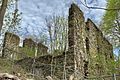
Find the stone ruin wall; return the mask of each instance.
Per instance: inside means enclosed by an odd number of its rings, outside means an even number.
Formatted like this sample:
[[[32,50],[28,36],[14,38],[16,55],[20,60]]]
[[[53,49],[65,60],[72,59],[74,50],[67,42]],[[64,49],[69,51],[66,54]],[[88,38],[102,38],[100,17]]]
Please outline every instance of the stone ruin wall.
[[[83,13],[78,7],[76,4],[72,4],[69,10],[69,15],[68,19],[69,19],[68,23],[69,27],[69,32],[67,33],[70,33],[68,37],[69,47],[69,49],[68,49],[70,53],[68,53],[74,55],[74,59],[72,59],[75,65],[74,66],[75,71],[76,71],[80,72],[79,77],[84,77],[84,71],[85,73],[84,69],[84,65],[86,61],[87,63],[88,59],[86,51],[85,40],[86,36],[85,27],[85,22],[84,18]]]
[[[97,68],[94,68],[92,71],[90,67],[91,62],[90,57],[93,58],[95,58],[97,54],[102,54],[106,57],[104,58],[113,59],[112,46],[108,41],[104,38],[102,33],[93,22],[89,19],[85,22],[82,11],[79,8],[76,4],[72,4],[70,10],[69,8],[68,26],[69,24],[68,30],[69,28],[68,37],[69,47],[68,51],[64,53],[61,55],[53,57],[50,55],[42,56],[36,59],[36,62],[34,68],[37,73],[40,73],[44,74],[44,76],[50,76],[51,74],[56,76],[57,77],[61,80],[63,79],[63,76],[65,76],[64,71],[65,73],[66,71],[66,76],[68,80],[72,74],[73,76],[75,73],[79,73],[77,77],[77,80],[80,80],[80,78],[85,78],[92,75],[96,75],[96,73],[100,74],[100,72],[102,72],[102,67],[99,71]],[[20,61],[19,60],[18,64],[21,64],[21,66],[23,62],[31,63],[26,61],[28,60],[33,61],[32,59],[25,59]],[[52,64],[52,74],[51,71],[51,62]],[[32,63],[31,66],[28,68],[31,69]],[[64,70],[64,65],[65,66],[65,72]],[[104,73],[104,72],[102,73],[103,75]],[[65,62],[66,60],[66,64]],[[40,74],[36,74],[38,75]],[[96,66],[96,63],[95,64]]]
[[[33,40],[29,38],[30,39],[26,38],[23,40],[23,47],[21,48],[21,52],[25,54],[29,57],[35,57],[36,49],[37,45],[36,47],[37,43],[33,41]]]
[[[70,76],[76,74],[74,73],[79,73],[78,76],[74,76],[79,80],[81,80],[78,78],[85,78],[91,75],[96,75],[96,73],[100,74],[101,75],[104,74],[104,72],[102,72],[103,71],[102,68],[98,70],[98,68],[94,68],[92,71],[90,67],[91,62],[91,58],[95,58],[97,54],[103,54],[106,60],[107,59],[113,59],[112,46],[108,41],[104,38],[102,33],[92,21],[93,20],[88,19],[86,23],[82,12],[76,4],[72,4],[70,10],[69,8],[68,26],[69,24],[68,30],[69,28],[68,37],[69,47],[68,51],[64,53],[61,55],[53,57],[54,56],[49,55],[43,56],[39,56],[41,57],[36,58],[36,61],[34,66],[32,66],[33,62],[33,58],[26,58],[18,61],[17,64],[21,65],[24,68],[28,71],[31,71],[31,69],[35,71],[37,75],[42,74],[44,74],[44,76],[50,76],[51,74],[54,75],[60,79],[60,80],[64,78],[62,77],[66,75],[63,73],[66,72],[67,79],[69,79]],[[51,63],[52,65],[52,74],[51,71]],[[64,65],[65,66],[65,72],[64,70]],[[65,62],[66,60],[66,64]],[[39,50],[38,51],[39,53]],[[95,64],[96,66],[96,63]],[[25,67],[26,66],[28,67]]]
[[[47,54],[48,47],[40,43],[37,44],[38,47],[37,52],[38,50],[38,55],[42,55],[42,56]]]
[[[38,51],[37,54],[38,54],[37,57],[42,56],[40,55],[46,55],[47,53],[48,48],[44,45],[42,43],[38,43],[38,44],[31,39],[27,39],[27,38],[23,40],[23,47],[19,47],[20,41],[20,40],[19,36],[16,35],[12,33],[6,32],[5,34],[3,46],[2,56],[5,57],[9,58],[13,55],[14,55],[14,59],[21,59],[27,57],[34,57],[36,45],[38,47],[37,50]],[[32,56],[26,53],[30,51],[31,51],[33,52],[31,52]],[[44,54],[43,53],[44,51]]]
[[[88,19],[86,23],[86,28],[87,36],[89,44],[89,49],[90,47],[89,51],[89,55],[90,53],[93,57],[96,53],[106,55],[106,58],[111,58],[112,59],[113,58],[113,54],[112,49],[113,51],[112,46],[109,42],[103,35],[103,34],[100,29],[98,29],[96,25],[91,21],[93,20]]]
[[[104,60],[105,64],[107,60],[112,60],[114,59],[113,54],[113,50],[112,46],[107,39],[103,36],[102,31],[91,21],[93,20],[88,19],[86,23],[83,15],[83,13],[76,4],[72,4],[70,10],[69,8],[68,26],[69,24],[68,28],[69,30],[68,35],[69,48],[68,51],[70,56],[70,54],[74,56],[74,58],[72,59],[74,63],[74,69],[76,69],[80,72],[81,78],[84,77],[84,78],[88,76],[96,76],[96,74],[101,75],[108,74],[104,72],[105,70],[104,71],[104,66],[100,66],[99,64],[95,63],[94,64],[95,66],[93,71],[91,68],[91,59],[94,59],[98,57],[95,57],[99,55],[99,54],[103,56],[104,58],[103,62]]]
[[[36,57],[39,57],[47,54],[48,47],[44,45],[41,43],[37,43],[32,40],[33,39],[29,39],[25,38],[27,39],[23,40],[23,48],[29,49],[30,51],[31,49],[33,54],[37,52]],[[33,56],[35,56],[34,54]]]
[[[99,58],[96,56],[100,55],[105,58],[103,58],[103,63],[106,63],[107,60],[112,60],[114,59],[113,55],[113,51],[112,53],[113,49],[112,46],[109,42],[103,35],[100,29],[98,29],[98,27],[91,21],[93,20],[88,19],[86,23],[86,28],[87,38],[88,40],[85,42],[90,44],[88,45],[86,45],[86,49],[88,54],[90,57],[91,58],[94,60],[95,58]],[[89,67],[91,62],[93,63],[92,66],[94,65],[94,70],[89,69],[89,75],[103,75],[108,73],[105,73],[104,66],[100,66],[100,65],[96,63],[91,61],[91,59],[89,59],[89,65],[88,65]]]
[[[8,55],[10,57],[11,56],[12,57],[16,57],[15,54],[18,54],[15,52],[18,52],[20,39],[17,35],[10,33],[6,32],[8,33],[5,33],[4,43],[3,46],[2,57],[7,57],[8,59]],[[12,53],[13,51],[11,50],[14,50],[14,55]]]

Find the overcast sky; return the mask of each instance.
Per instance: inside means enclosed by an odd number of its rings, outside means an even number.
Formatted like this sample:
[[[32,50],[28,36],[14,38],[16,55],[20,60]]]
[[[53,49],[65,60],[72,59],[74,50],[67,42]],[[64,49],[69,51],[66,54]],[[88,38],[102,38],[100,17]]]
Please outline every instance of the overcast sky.
[[[22,22],[20,26],[23,28],[22,31],[22,33],[26,34],[25,36],[26,36],[33,33],[33,32],[32,29],[34,29],[34,30],[39,29],[40,32],[44,26],[45,27],[44,21],[45,23],[45,17],[48,16],[55,14],[58,15],[62,15],[64,14],[67,18],[68,14],[68,10],[70,6],[73,1],[73,0],[19,0],[19,11],[22,12]],[[100,10],[90,9],[86,8],[85,6],[81,4],[81,1],[84,3],[84,0],[77,0],[76,1],[74,0],[75,3],[78,4],[78,5],[80,8],[84,13],[84,15],[86,19],[89,18],[93,20],[96,24],[99,24],[104,13],[104,10]],[[94,6],[105,7],[106,5],[106,1],[104,0],[87,0],[87,4],[90,6]],[[27,28],[29,33],[27,35],[26,33],[25,29]],[[32,28],[31,30],[31,26]],[[36,32],[37,34],[37,31]]]

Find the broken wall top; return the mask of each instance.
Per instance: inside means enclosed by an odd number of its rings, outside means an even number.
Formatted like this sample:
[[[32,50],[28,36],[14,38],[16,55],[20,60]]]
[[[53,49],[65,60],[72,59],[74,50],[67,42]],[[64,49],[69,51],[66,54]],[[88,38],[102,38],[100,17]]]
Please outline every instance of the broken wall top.
[[[23,47],[35,48],[35,47],[37,43],[35,42],[30,38],[28,39],[29,38],[25,38],[23,41]]]
[[[112,46],[112,45],[104,36],[102,32],[95,24],[92,20],[88,18],[86,24],[86,28],[89,28],[89,30],[92,28],[94,28],[98,33],[99,34],[102,36],[104,41],[108,44]]]
[[[80,9],[76,4],[72,3],[70,8],[69,9],[70,14],[69,15],[73,14],[73,11],[75,13],[76,12],[81,14],[82,16],[83,14],[83,13]]]
[[[93,28],[97,29],[95,30],[98,31],[102,34],[102,32],[95,24],[92,20],[88,18],[86,23],[86,27]],[[91,25],[92,25],[92,26],[91,27]]]
[[[16,43],[14,44],[19,45],[20,40],[19,36],[16,35],[12,33],[6,32],[5,34],[4,43],[7,44],[5,43],[9,44]]]
[[[49,48],[41,43],[38,43],[38,47],[42,48],[40,47],[47,49]]]
[[[12,33],[6,32],[5,34],[5,38],[7,36],[8,37],[12,37],[17,39],[20,40],[19,36],[16,35]]]
[[[73,3],[72,5],[71,3],[71,7],[69,9],[69,19],[67,20],[71,20],[68,22],[71,22],[73,20],[74,23],[76,19],[76,21],[80,21],[78,20],[83,21],[84,21],[84,18],[83,13],[77,5]]]

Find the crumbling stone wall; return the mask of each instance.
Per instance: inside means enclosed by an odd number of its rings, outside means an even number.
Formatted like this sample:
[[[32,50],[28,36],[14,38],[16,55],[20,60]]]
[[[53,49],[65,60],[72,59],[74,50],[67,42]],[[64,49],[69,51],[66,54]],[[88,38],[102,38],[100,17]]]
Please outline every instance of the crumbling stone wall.
[[[31,38],[27,39],[29,38],[25,38],[23,41],[23,51],[22,49],[23,53],[27,54],[28,57],[35,57],[35,53],[37,45],[36,41],[35,43]]]
[[[98,72],[98,71],[96,67],[98,64],[96,62],[97,54],[99,54],[100,49],[99,51],[98,39],[98,35],[96,34],[100,33],[99,30],[95,25],[89,18],[86,23],[86,28],[87,38],[89,42],[88,46],[87,46],[89,49],[88,53],[89,57],[89,65],[88,63],[89,67],[88,65],[89,70],[89,74],[91,77],[91,74],[94,75],[96,74],[97,76]],[[87,45],[87,42],[86,43]]]
[[[37,53],[38,57],[41,55],[43,55],[47,54],[48,49],[49,48],[41,43],[38,43],[37,48],[38,46],[37,51],[38,55]]]
[[[93,20],[88,19],[86,23],[86,30],[87,36],[89,43],[88,45],[89,51],[87,51],[89,55],[89,58],[92,58],[90,59],[89,60],[89,68],[91,67],[94,68],[93,70],[89,69],[89,76],[90,75],[102,75],[107,74],[105,68],[104,70],[104,66],[101,66],[101,64],[99,64],[96,62],[95,62],[98,57],[102,57],[102,64],[103,64],[107,62],[106,61],[111,59],[111,60],[115,59],[113,57],[112,46],[108,41],[103,35],[100,29],[98,29],[96,25],[91,21]]]
[[[27,58],[17,61],[16,64],[18,64],[22,66],[25,70],[32,73],[33,69],[34,70],[34,74],[41,76],[39,75],[41,75],[45,77],[47,76],[51,76],[51,75],[55,76],[61,80],[63,79],[64,72],[64,68],[65,54],[61,54],[63,55],[55,56],[55,57],[51,55],[49,55],[41,56],[35,59],[35,63],[33,58]],[[70,67],[75,66],[73,64],[71,65],[66,67],[67,78],[68,80],[69,76],[73,73],[73,68]],[[33,65],[34,62],[34,67]]]
[[[80,76],[83,77],[84,77],[84,63],[85,65],[84,61],[85,62],[88,60],[87,57],[85,42],[86,37],[85,24],[83,13],[76,4],[72,4],[70,9],[69,10],[69,18],[68,16],[69,20],[68,22],[69,28],[68,37],[69,47],[69,51],[70,53],[68,54],[72,54],[74,57],[74,59],[72,59],[75,64],[74,66],[75,70],[75,71],[79,71],[80,72]]]
[[[18,51],[20,38],[16,35],[11,33],[7,33],[9,32],[5,33],[4,42],[3,46],[2,57],[7,57],[8,58],[12,57],[13,59],[13,57],[16,58],[16,54],[18,54],[16,52]],[[13,52],[14,52],[14,53],[13,54]]]
[[[19,36],[16,35],[12,33],[6,32],[5,35],[3,46],[2,57],[10,58],[11,56],[13,58],[14,56],[14,59],[21,59],[27,57],[34,57],[35,55],[36,49],[37,51],[37,57],[44,55],[48,54],[47,53],[48,47],[47,47],[44,45],[40,43],[38,43],[38,44],[31,39],[27,39],[27,38],[23,40],[23,47],[19,47],[20,40]]]
[[[30,57],[35,57],[33,56],[39,57],[47,54],[48,47],[44,45],[41,43],[37,43],[32,40],[33,39],[28,39],[26,38],[23,42],[23,46],[24,50],[22,51],[26,51],[25,50],[27,51],[23,53],[25,53],[29,52],[28,55]],[[36,55],[35,56],[35,54],[36,54]]]
[[[36,43],[31,39],[27,39],[27,38],[23,40],[23,47],[27,47],[31,49],[35,49],[36,45]]]
[[[93,20],[88,19],[86,23],[82,12],[76,4],[72,4],[69,10],[68,25],[69,25],[68,30],[69,30],[68,35],[68,41],[69,47],[68,51],[59,56],[49,55],[41,56],[35,59],[33,58],[28,58],[18,61],[17,64],[19,64],[24,68],[28,69],[29,71],[34,70],[36,74],[42,73],[44,76],[54,75],[60,79],[61,80],[62,80],[66,73],[67,80],[72,74],[74,79],[75,78],[77,80],[83,80],[89,76],[94,75],[99,75],[105,74],[104,70],[104,66],[100,66],[99,64],[95,63],[93,62],[95,62],[98,55],[103,55],[104,59],[104,61],[103,62],[107,60],[108,59],[113,59],[112,46],[108,41],[104,38],[102,33],[92,21]],[[34,61],[34,65],[33,67],[33,63]],[[39,49],[38,52],[40,52]],[[52,72],[51,70],[52,68]],[[94,65],[96,66],[93,66]],[[94,67],[91,67],[92,66]]]

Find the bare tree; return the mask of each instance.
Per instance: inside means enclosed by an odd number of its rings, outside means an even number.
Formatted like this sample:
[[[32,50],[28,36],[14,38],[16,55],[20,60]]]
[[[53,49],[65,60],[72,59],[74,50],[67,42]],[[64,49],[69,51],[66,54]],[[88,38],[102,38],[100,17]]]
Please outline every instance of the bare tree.
[[[67,39],[67,29],[68,31],[67,19],[65,17],[61,16],[57,16],[53,15],[53,16],[48,17],[50,18],[46,18],[46,25],[48,30],[49,36],[51,47],[51,52],[55,53],[53,52],[56,51],[56,50],[62,52],[60,51],[64,51],[64,48],[67,42],[66,43]]]
[[[95,9],[106,10],[111,11],[112,10],[113,11],[120,10],[120,8],[106,8],[93,6],[88,6],[87,1],[88,0],[84,0],[84,2],[83,2],[80,0],[80,3],[84,6],[89,9]]]
[[[50,21],[49,21],[47,17],[45,20],[46,21],[46,25],[48,30],[50,42],[51,53],[53,50],[53,45],[52,32],[52,25]]]
[[[0,10],[0,33],[3,25],[4,16],[7,8],[8,0],[2,0],[2,4]]]

